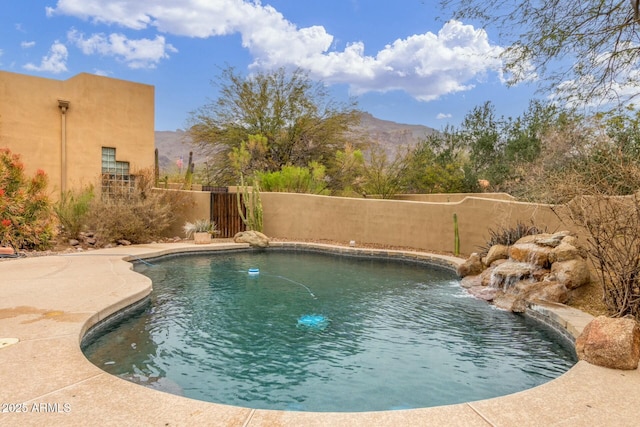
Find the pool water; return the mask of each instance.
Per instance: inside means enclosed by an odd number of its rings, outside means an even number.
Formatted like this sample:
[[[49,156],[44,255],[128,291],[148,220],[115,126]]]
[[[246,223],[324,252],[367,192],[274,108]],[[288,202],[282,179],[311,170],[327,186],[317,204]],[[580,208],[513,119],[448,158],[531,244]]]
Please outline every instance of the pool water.
[[[260,409],[348,412],[417,408],[457,403],[505,395],[542,384],[566,372],[576,361],[572,346],[533,320],[497,309],[468,295],[451,272],[423,264],[295,251],[269,250],[182,256],[152,260],[150,265],[138,263],[134,269],[154,280],[150,304],[86,344],[83,349],[87,358],[105,371],[154,388],[201,400]],[[247,274],[250,268],[259,268],[259,274]]]

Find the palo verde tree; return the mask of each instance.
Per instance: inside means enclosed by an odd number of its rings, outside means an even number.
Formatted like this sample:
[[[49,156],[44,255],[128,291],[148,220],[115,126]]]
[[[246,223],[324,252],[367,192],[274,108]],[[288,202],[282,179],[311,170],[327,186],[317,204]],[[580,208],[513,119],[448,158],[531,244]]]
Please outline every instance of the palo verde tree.
[[[525,1],[503,0],[440,0],[444,10],[451,10],[455,19],[474,20],[499,29],[501,42],[511,45],[502,53],[506,66],[511,72],[511,82],[516,83],[535,76],[545,79],[550,89],[564,99],[585,104],[595,101],[623,101],[638,94],[637,90],[628,91],[624,88],[637,86],[640,79],[637,67],[640,56],[639,41],[640,17],[637,0],[591,0],[577,1],[555,0]]]
[[[324,84],[310,80],[307,73],[299,69],[290,72],[284,68],[273,71],[263,71],[246,77],[231,67],[226,67],[213,83],[219,90],[217,99],[190,114],[188,131],[192,142],[204,149],[213,157],[220,174],[217,178],[218,184],[236,183],[240,173],[250,176],[250,172],[269,172],[278,171],[284,166],[306,167],[314,161],[324,164],[333,157],[336,150],[343,149],[347,140],[346,132],[359,121],[359,116],[354,103],[340,103],[331,99]],[[248,166],[248,170],[238,170],[237,165]]]

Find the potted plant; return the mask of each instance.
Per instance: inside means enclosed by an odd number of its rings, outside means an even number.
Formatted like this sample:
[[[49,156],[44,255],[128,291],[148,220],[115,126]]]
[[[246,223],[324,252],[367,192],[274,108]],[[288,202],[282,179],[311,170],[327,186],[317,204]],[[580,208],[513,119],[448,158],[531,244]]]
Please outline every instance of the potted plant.
[[[187,221],[183,227],[187,239],[193,238],[195,244],[204,244],[211,243],[212,235],[217,231],[215,223],[207,219],[201,219],[193,222],[193,223]]]

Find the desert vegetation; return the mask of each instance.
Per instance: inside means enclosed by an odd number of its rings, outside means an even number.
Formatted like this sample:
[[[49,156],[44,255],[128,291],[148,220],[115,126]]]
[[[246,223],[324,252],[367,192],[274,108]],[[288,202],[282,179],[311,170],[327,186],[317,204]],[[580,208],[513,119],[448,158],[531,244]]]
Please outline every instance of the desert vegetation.
[[[24,167],[19,154],[12,153],[7,149],[0,149],[0,246],[9,246],[15,249],[21,248],[34,249],[46,249],[50,244],[55,234],[56,221],[52,211],[52,205],[47,195],[47,176],[44,171],[38,170],[34,177],[28,178],[24,172]]]
[[[125,240],[131,243],[146,243],[163,236],[163,234],[176,220],[175,212],[186,208],[188,203],[186,198],[176,191],[155,191],[154,174],[152,170],[142,170],[135,173],[134,184],[125,183],[118,184],[107,193],[96,196],[92,186],[65,192],[55,206],[55,210],[59,219],[61,236],[75,240],[83,233],[90,232],[95,240],[94,246],[102,246]]]

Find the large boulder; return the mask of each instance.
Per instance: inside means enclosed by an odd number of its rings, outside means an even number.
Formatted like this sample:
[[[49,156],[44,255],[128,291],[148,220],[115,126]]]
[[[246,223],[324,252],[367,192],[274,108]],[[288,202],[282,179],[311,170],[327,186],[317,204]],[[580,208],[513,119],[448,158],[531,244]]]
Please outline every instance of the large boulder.
[[[551,271],[552,275],[554,276],[556,281],[565,285],[568,289],[573,290],[590,282],[590,274],[587,262],[581,258],[552,263]]]
[[[560,262],[581,258],[581,254],[579,250],[573,245],[563,240],[559,245],[552,249],[551,253],[549,255],[549,260],[551,263]]]
[[[609,368],[626,370],[637,369],[640,358],[640,327],[634,319],[626,318],[609,318],[605,316],[599,316],[588,324],[576,341],[576,351],[579,359],[584,360],[592,364]]]
[[[462,264],[458,266],[457,271],[458,276],[463,278],[467,276],[476,275],[480,274],[484,269],[484,265],[483,265],[479,255],[476,253],[472,253],[470,257]]]
[[[517,243],[509,248],[509,256],[513,261],[532,264],[541,267],[547,267],[549,264],[549,254],[552,249],[550,246],[539,245],[532,242],[526,242],[522,243]]]
[[[533,283],[526,281],[521,281],[514,286],[513,293],[520,296],[529,302],[544,301],[565,304],[569,299],[569,292],[565,285],[556,282],[548,281],[541,281]]]
[[[234,243],[248,243],[250,246],[264,248],[269,246],[269,238],[262,233],[254,230],[247,231],[239,232],[234,236]]]
[[[495,267],[492,272],[490,286],[505,290],[509,288],[519,281],[530,278],[537,267],[531,264],[521,262],[507,261]]]
[[[493,303],[496,307],[516,313],[522,313],[526,311],[527,305],[525,301],[522,297],[516,295],[500,293],[493,299]]]
[[[494,261],[504,259],[508,259],[508,246],[504,245],[497,244],[490,247],[486,256],[482,261],[486,266],[490,266]]]

